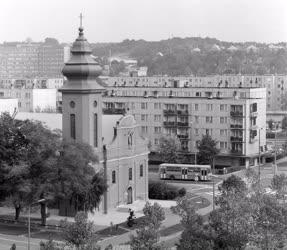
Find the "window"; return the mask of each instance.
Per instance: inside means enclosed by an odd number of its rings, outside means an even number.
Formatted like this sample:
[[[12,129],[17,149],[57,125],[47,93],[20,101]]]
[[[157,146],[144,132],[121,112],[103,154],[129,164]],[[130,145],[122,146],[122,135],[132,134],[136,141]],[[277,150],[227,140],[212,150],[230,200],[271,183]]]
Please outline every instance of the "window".
[[[212,119],[213,121],[212,116],[207,116],[206,119],[206,123],[212,123]]]
[[[132,168],[129,168],[129,180],[132,180]]]
[[[199,105],[197,104],[195,104],[195,111],[198,111],[199,109]]]
[[[225,106],[226,105],[222,104],[220,106],[220,111],[225,111]]]
[[[112,183],[116,183],[116,171],[112,171]]]
[[[154,103],[154,109],[161,109],[161,103]]]
[[[143,126],[141,127],[142,133],[147,133],[147,126]]]
[[[141,103],[141,109],[147,109],[147,103]]]
[[[201,96],[201,92],[196,92],[196,97],[200,97]]]
[[[75,114],[70,114],[70,129],[71,137],[72,139],[76,139],[76,133],[75,118]]]
[[[199,123],[199,117],[197,116],[195,116],[195,123]]]
[[[142,114],[141,117],[141,121],[147,121],[148,119],[148,115],[146,114]]]
[[[154,115],[154,121],[157,122],[161,121],[161,115]]]
[[[213,109],[213,104],[206,104],[206,110],[208,111],[212,111]]]
[[[196,128],[195,131],[195,133],[198,137],[199,133],[199,129]]]
[[[227,117],[220,117],[220,123],[222,124],[227,123]]]
[[[220,149],[227,149],[227,142],[220,142]]]
[[[143,164],[141,164],[140,167],[140,177],[143,177]]]
[[[161,133],[161,127],[154,127],[154,132],[157,134]]]
[[[154,139],[154,144],[157,145],[159,144],[159,139]]]
[[[94,147],[98,147],[98,119],[97,114],[94,114]]]

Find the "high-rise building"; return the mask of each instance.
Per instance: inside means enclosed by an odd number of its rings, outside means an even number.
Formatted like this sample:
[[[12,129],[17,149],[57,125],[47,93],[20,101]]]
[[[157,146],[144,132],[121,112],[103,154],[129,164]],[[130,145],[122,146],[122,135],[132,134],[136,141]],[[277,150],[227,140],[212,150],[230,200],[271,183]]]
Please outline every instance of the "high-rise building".
[[[64,62],[64,47],[56,43],[44,42],[46,43],[5,43],[0,45],[0,79],[7,78],[22,78],[45,77],[61,77],[61,70],[63,66]]]

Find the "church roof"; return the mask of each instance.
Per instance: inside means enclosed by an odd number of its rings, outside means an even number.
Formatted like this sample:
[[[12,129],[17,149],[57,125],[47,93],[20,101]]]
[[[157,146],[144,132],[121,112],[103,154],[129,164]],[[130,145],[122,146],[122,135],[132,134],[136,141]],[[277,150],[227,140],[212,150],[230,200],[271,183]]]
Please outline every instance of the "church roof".
[[[61,130],[62,132],[62,114],[58,113],[42,113],[22,112],[18,112],[15,118],[20,120],[24,120],[28,119],[43,122],[46,127],[52,130],[57,129]],[[114,131],[113,129],[116,125],[119,120],[120,125],[122,123],[120,122],[125,120],[123,116],[124,115],[103,115],[102,118],[102,135],[104,138],[104,144],[107,144],[111,143],[114,135]]]
[[[105,89],[98,80],[98,78],[101,73],[102,69],[98,62],[96,62],[92,55],[92,51],[89,44],[84,36],[83,29],[82,25],[79,29],[79,35],[73,44],[71,50],[71,56],[69,61],[65,63],[65,65],[62,71],[63,74],[68,80],[60,91],[66,91],[71,90],[69,91],[85,90],[104,91]]]

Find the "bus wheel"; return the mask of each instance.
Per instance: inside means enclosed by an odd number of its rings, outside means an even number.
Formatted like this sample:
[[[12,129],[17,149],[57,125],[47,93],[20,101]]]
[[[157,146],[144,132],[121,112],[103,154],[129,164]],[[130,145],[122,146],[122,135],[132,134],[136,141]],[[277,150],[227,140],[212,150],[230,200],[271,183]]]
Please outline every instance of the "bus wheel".
[[[195,179],[196,183],[199,179],[198,176],[196,176]]]
[[[170,178],[170,180],[175,180],[175,179],[174,175],[171,175]]]

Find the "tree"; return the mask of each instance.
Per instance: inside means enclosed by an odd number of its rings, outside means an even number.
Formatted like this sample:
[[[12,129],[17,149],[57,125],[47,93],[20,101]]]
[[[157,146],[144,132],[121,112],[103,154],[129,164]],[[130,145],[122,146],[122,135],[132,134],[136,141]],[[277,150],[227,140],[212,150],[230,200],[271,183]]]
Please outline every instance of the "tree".
[[[152,203],[147,202],[143,210],[143,212],[145,216],[142,227],[136,231],[136,235],[131,235],[130,245],[132,250],[139,250],[143,249],[152,250],[160,249],[160,247],[155,245],[159,239],[159,229],[163,220],[165,219],[165,214],[163,209],[157,202],[153,205],[150,204]]]
[[[211,136],[207,134],[203,136],[202,137],[197,146],[198,150],[199,150],[198,154],[199,162],[201,163],[205,163],[212,164],[212,160],[213,161],[215,156],[219,153],[219,149],[216,147],[217,143],[215,140],[213,140]]]
[[[152,206],[150,202],[146,202],[144,209],[143,207],[143,212],[146,217],[144,221],[145,225],[149,225],[152,224],[154,229],[159,229],[162,222],[163,221],[165,220],[165,214],[164,210],[159,204],[155,202]]]
[[[1,192],[6,199],[12,203],[15,208],[15,220],[18,220],[22,207],[30,204],[34,201],[43,197],[44,190],[48,190],[47,175],[50,171],[50,167],[54,164],[52,160],[55,148],[57,148],[60,136],[57,132],[50,131],[39,122],[32,121],[28,120],[22,121],[14,119],[7,113],[0,116],[0,125],[2,134],[0,141],[0,152],[1,158],[0,163],[1,189],[6,191]]]
[[[282,119],[281,126],[284,131],[285,130],[287,129],[287,116],[284,116],[283,121]]]
[[[271,130],[273,130],[274,122],[272,119],[270,119],[266,122],[268,123],[268,128]]]
[[[46,40],[44,41],[46,44],[55,45],[59,45],[59,44],[58,40],[54,38],[48,38],[50,37],[44,39]]]
[[[97,207],[101,199],[101,197],[107,188],[106,183],[101,172],[96,173],[93,165],[99,160],[93,149],[90,145],[84,143],[72,142],[66,142],[64,141],[61,146],[61,151],[60,155],[57,159],[55,167],[51,177],[52,180],[53,190],[56,200],[62,200],[64,199],[72,201],[73,200],[78,211],[83,210],[92,210]]]
[[[42,224],[45,225],[46,221],[46,205],[51,201],[56,201],[67,198],[77,200],[77,205],[79,210],[83,209],[91,211],[98,206],[102,195],[107,188],[103,176],[100,172],[96,174],[92,164],[97,163],[97,156],[91,146],[82,143],[61,141],[60,133],[57,131],[52,131],[47,128],[40,122],[27,120],[23,121],[13,119],[9,114],[5,113],[0,116],[0,195],[15,207],[15,220],[18,220],[22,208],[40,199],[44,199],[47,201],[41,203],[41,210]]]
[[[247,198],[247,188],[245,182],[240,178],[232,174],[228,179],[224,180],[222,184],[219,188],[221,193],[216,202],[218,208],[211,213],[209,219],[209,224],[213,229],[215,233],[214,244],[216,249],[244,249],[248,241],[248,237],[251,230],[249,223],[249,219],[251,215],[249,208],[249,202]]]
[[[179,141],[174,137],[161,137],[159,140],[159,144],[157,148],[157,151],[160,157],[161,161],[168,163],[178,163],[180,159],[180,153],[179,155],[180,146]]]
[[[279,249],[286,244],[287,236],[287,210],[286,206],[282,206],[277,199],[273,196],[262,193],[262,194],[253,195],[251,199],[252,203],[251,209],[252,211],[252,223],[253,229],[249,236],[249,242],[253,245],[257,246],[261,249]]]
[[[274,175],[271,181],[271,189],[275,190],[277,198],[283,200],[284,203],[287,195],[287,176],[283,173],[279,175]]]
[[[95,236],[95,227],[93,223],[94,222],[89,222],[88,219],[87,213],[83,212],[80,212],[76,214],[74,223],[70,223],[66,220],[62,222],[63,233],[63,237],[64,239],[67,244],[74,247],[78,250],[83,249],[89,245],[94,245],[96,241]]]
[[[212,230],[209,225],[204,225],[203,217],[195,212],[194,203],[192,197],[186,196],[177,200],[177,206],[170,208],[173,212],[181,217],[181,224],[183,225],[184,229],[183,233],[181,234],[181,238],[178,245],[177,244],[177,249],[184,250],[195,249],[193,250],[201,249],[205,249],[209,250],[213,249],[213,234]]]

